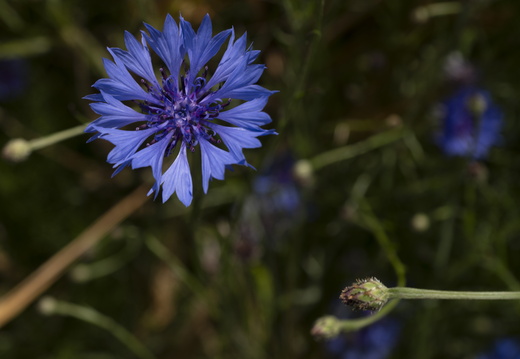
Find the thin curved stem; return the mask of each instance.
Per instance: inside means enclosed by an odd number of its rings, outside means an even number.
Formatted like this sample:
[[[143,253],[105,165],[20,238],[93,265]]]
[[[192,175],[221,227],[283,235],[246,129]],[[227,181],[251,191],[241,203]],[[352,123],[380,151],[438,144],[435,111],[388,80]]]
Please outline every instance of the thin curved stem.
[[[399,300],[395,300],[385,305],[381,310],[377,312],[372,315],[362,318],[358,319],[352,319],[340,320],[341,329],[345,332],[351,331],[355,331],[363,328],[376,322],[384,317],[391,312],[394,308],[399,302]]]
[[[125,328],[111,318],[106,316],[91,308],[57,300],[49,297],[45,297],[40,302],[40,310],[47,315],[60,315],[72,317],[97,326],[104,329],[118,339],[130,350],[138,357],[142,359],[155,359],[156,357],[130,332]]]

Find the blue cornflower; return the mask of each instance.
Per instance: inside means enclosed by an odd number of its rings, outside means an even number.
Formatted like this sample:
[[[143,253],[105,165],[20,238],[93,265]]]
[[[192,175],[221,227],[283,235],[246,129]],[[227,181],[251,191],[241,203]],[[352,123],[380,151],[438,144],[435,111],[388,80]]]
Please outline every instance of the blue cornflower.
[[[446,154],[450,155],[471,157],[474,159],[482,159],[486,157],[491,147],[500,141],[503,115],[500,109],[493,103],[489,92],[482,89],[471,87],[464,87],[458,91],[443,103],[443,128],[437,139],[438,144]]]
[[[127,166],[134,168],[151,166],[155,182],[149,193],[157,194],[162,186],[162,199],[164,203],[175,192],[182,203],[188,207],[192,200],[193,184],[187,154],[200,148],[202,173],[202,187],[206,194],[210,178],[224,179],[225,168],[233,164],[249,165],[241,151],[245,148],[256,148],[262,146],[257,137],[276,133],[259,127],[271,122],[270,116],[262,111],[270,95],[274,93],[256,84],[266,66],[253,63],[261,52],[246,48],[246,34],[235,40],[234,29],[222,31],[213,37],[210,16],[205,16],[197,32],[181,16],[179,25],[168,14],[162,32],[145,23],[148,33],[142,31],[142,42],[137,41],[130,33],[125,32],[126,51],[118,48],[107,49],[115,61],[104,59],[104,65],[109,77],[98,80],[93,86],[101,92],[85,97],[96,102],[91,104],[92,109],[101,116],[87,127],[86,132],[96,133],[90,140],[101,138],[109,141],[115,145],[106,160],[116,168],[114,175]],[[212,76],[208,78],[209,69],[206,65],[218,52],[228,38],[228,44]],[[154,51],[166,66],[159,68],[160,76],[156,76],[152,63],[150,50]],[[163,173],[163,159],[173,154],[177,156]],[[128,106],[125,101],[132,101],[140,107],[140,113]],[[238,105],[226,110],[232,99],[241,100]]]

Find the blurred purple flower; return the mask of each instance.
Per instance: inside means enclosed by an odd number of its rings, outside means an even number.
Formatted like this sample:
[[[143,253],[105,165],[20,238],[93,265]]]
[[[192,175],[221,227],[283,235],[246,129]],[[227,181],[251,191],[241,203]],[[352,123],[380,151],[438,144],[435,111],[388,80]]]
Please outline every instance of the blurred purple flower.
[[[446,57],[444,65],[444,74],[446,79],[461,86],[467,86],[474,83],[477,79],[477,72],[474,66],[467,60],[463,56],[460,52],[456,51],[451,53]]]
[[[326,342],[326,347],[332,358],[337,359],[383,359],[389,357],[397,343],[400,333],[400,325],[397,320],[390,318],[383,318],[375,323],[356,332],[344,334]]]
[[[27,85],[28,79],[28,63],[23,59],[16,58],[10,59],[0,60],[0,101],[4,101],[13,99],[22,94]]]
[[[261,242],[270,245],[277,245],[280,239],[285,238],[290,231],[297,226],[303,218],[302,198],[301,189],[294,176],[293,171],[295,163],[294,157],[287,151],[282,151],[267,165],[253,181],[253,191],[245,200],[241,209],[236,243],[235,248],[240,257],[244,259],[249,259],[260,254]]]
[[[475,359],[520,359],[520,344],[518,340],[511,338],[504,338],[496,341],[492,349],[486,353],[480,355]]]
[[[103,138],[113,143],[115,147],[108,156],[108,162],[114,164],[116,174],[127,166],[137,168],[151,166],[155,182],[150,192],[156,195],[162,187],[162,202],[166,202],[174,192],[184,205],[189,206],[192,200],[193,184],[187,154],[199,148],[201,155],[203,191],[207,192],[210,179],[224,179],[225,169],[233,164],[248,165],[242,149],[262,147],[257,137],[276,133],[259,127],[271,123],[271,118],[263,110],[269,96],[275,93],[255,84],[265,70],[265,65],[253,64],[260,52],[246,46],[246,34],[235,40],[235,34],[233,29],[223,31],[213,37],[210,16],[205,16],[197,32],[181,16],[179,26],[169,14],[162,32],[145,23],[148,33],[142,31],[142,42],[137,41],[129,32],[125,33],[126,51],[118,48],[108,48],[115,62],[104,59],[104,64],[109,77],[99,80],[93,85],[100,93],[85,97],[96,102],[91,104],[92,109],[101,116],[87,127],[86,132],[96,133],[91,139]],[[229,37],[228,45],[212,76],[208,78],[208,69],[206,65],[219,51]],[[166,67],[158,69],[162,77],[158,80],[152,65],[150,50],[156,53]],[[163,173],[163,159],[176,153],[176,158],[167,170]],[[141,112],[136,111],[122,102],[131,101],[139,105]],[[225,111],[232,99],[240,100],[237,106]]]
[[[253,183],[253,187],[254,193],[259,199],[265,214],[271,214],[289,216],[295,213],[300,204],[300,192],[293,174],[293,169],[296,162],[290,153],[286,152],[276,157],[276,158],[266,170],[261,172],[255,179]]]
[[[482,159],[486,157],[491,147],[499,142],[501,138],[500,133],[502,126],[503,115],[500,109],[494,104],[488,91],[482,89],[470,87],[466,87],[459,90],[443,103],[443,127],[437,138],[437,143],[447,155],[462,156],[471,157],[475,159]]]

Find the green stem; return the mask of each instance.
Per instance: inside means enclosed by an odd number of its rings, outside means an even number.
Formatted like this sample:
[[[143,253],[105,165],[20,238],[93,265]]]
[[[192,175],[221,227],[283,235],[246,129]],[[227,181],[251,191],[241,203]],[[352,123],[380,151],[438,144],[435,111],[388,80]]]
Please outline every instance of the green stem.
[[[317,170],[332,164],[355,157],[368,152],[395,142],[401,139],[405,136],[405,132],[401,129],[397,129],[374,135],[363,141],[354,144],[341,147],[318,155],[311,159],[310,162],[314,170]]]
[[[95,325],[106,330],[117,338],[126,346],[138,357],[142,359],[155,359],[156,357],[131,333],[112,319],[90,308],[74,304],[56,300],[54,298],[46,297],[40,301],[40,308],[43,313],[49,315],[61,315],[73,317]]]
[[[415,19],[421,22],[425,22],[434,17],[440,16],[453,15],[461,13],[463,8],[459,2],[452,1],[454,2],[440,2],[427,5],[416,8],[413,13]]]
[[[299,81],[296,86],[294,93],[294,98],[300,100],[303,96],[306,85],[308,78],[309,71],[315,55],[317,46],[322,37],[323,13],[324,12],[325,0],[320,0],[318,6],[317,21],[315,29],[312,31],[313,37],[312,41],[309,47],[307,55],[305,57],[305,61],[302,67],[300,74]]]
[[[460,300],[515,300],[520,299],[520,292],[486,292],[464,291],[454,291],[434,290],[400,287],[388,288],[389,298],[402,299],[437,299]]]
[[[126,246],[119,252],[111,256],[89,264],[81,263],[73,267],[70,272],[72,279],[78,282],[87,282],[113,273],[120,269],[132,259],[138,252],[142,243],[139,239],[132,236],[128,236]]]
[[[172,271],[186,287],[194,293],[196,297],[201,299],[206,304],[208,309],[213,316],[218,317],[218,311],[212,303],[207,291],[202,282],[198,278],[185,268],[185,267],[178,258],[165,247],[159,240],[152,236],[148,236],[144,242],[150,251],[169,266]]]
[[[384,317],[391,312],[394,308],[399,302],[399,299],[391,302],[384,306],[381,310],[377,312],[372,315],[362,318],[358,319],[353,319],[339,320],[340,325],[342,332],[356,331],[372,324],[376,322]]]
[[[390,262],[395,272],[397,279],[397,285],[404,286],[406,282],[406,267],[400,259],[394,247],[383,226],[373,212],[367,201],[360,201],[361,213],[363,214],[362,221],[366,228],[372,232],[383,251],[384,251],[387,258]]]
[[[65,130],[43,137],[28,141],[32,151],[40,149],[68,139],[79,135],[83,134],[87,124],[83,124],[78,126]]]
[[[57,132],[47,136],[31,140],[26,140],[22,138],[16,138],[12,139],[3,147],[2,152],[3,157],[14,162],[20,162],[25,160],[35,150],[41,149],[43,148],[84,133],[84,129],[86,128],[86,123],[63,131]]]

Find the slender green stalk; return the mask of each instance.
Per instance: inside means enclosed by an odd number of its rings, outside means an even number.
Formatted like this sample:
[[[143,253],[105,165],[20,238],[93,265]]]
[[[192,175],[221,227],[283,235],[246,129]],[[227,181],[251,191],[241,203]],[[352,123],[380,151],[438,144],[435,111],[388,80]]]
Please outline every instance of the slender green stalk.
[[[34,56],[46,53],[51,49],[52,43],[50,39],[44,36],[36,36],[30,38],[13,40],[9,41],[2,42],[0,45],[0,59],[16,58]],[[0,13],[4,12],[3,11],[0,1]]]
[[[400,301],[396,300],[389,303],[379,311],[369,316],[363,318],[355,319],[340,320],[340,324],[342,331],[346,332],[351,331],[355,331],[372,324],[376,322],[384,317],[391,312],[394,308]]]
[[[395,129],[374,135],[363,141],[354,144],[341,147],[318,155],[310,159],[310,162],[314,170],[317,170],[332,164],[358,156],[400,140],[405,136],[405,131],[402,129]]]
[[[90,308],[62,301],[59,301],[49,297],[45,297],[40,302],[40,308],[43,313],[47,315],[60,315],[69,316],[95,325],[106,330],[117,338],[126,346],[138,357],[144,359],[155,359],[155,357],[134,335],[112,319]]]
[[[416,20],[420,22],[424,22],[434,17],[458,14],[462,12],[463,6],[458,2],[453,1],[451,2],[442,2],[434,3],[419,7],[414,10],[413,15]]]
[[[124,248],[120,252],[108,257],[92,263],[81,263],[73,267],[70,272],[70,275],[72,279],[78,282],[87,282],[113,273],[120,269],[130,261],[136,255],[140,248],[142,243],[139,239],[131,235],[126,238],[127,242]]]
[[[31,146],[31,150],[37,150],[57,143],[79,135],[83,134],[86,127],[86,123],[81,125],[77,126],[66,130],[60,131],[50,135],[29,141],[29,145]]]
[[[57,143],[70,138],[83,134],[86,124],[83,124],[78,126],[43,137],[31,140],[26,140],[22,138],[14,138],[7,143],[2,150],[3,157],[14,162],[20,162],[25,160],[34,151]]]
[[[208,304],[208,308],[213,315],[216,315],[215,307],[213,306],[205,288],[198,278],[185,268],[185,267],[178,258],[165,247],[159,240],[152,236],[148,236],[145,240],[146,245],[150,251],[169,266],[172,271],[179,279],[182,282],[199,298],[201,298],[204,302]]]
[[[374,323],[382,318],[392,311],[399,301],[395,300],[390,303],[374,314],[363,318],[355,319],[340,319],[334,316],[325,316],[318,319],[315,323],[311,331],[311,334],[318,338],[329,339],[336,337],[342,332],[350,332],[359,330]]]
[[[406,275],[406,270],[405,266],[398,256],[393,244],[379,220],[374,214],[367,201],[361,201],[362,222],[373,234],[393,267],[396,274],[398,286],[404,286],[406,282],[405,273]]]
[[[487,292],[465,291],[453,291],[435,290],[400,287],[388,288],[389,298],[402,299],[432,299],[455,300],[516,300],[520,299],[520,292]]]
[[[319,0],[316,26],[312,32],[313,38],[308,50],[305,60],[300,73],[299,80],[297,83],[294,93],[294,99],[300,99],[304,96],[304,91],[308,78],[309,71],[313,61],[316,52],[317,46],[322,37],[323,15],[325,3],[325,0]]]
[[[19,31],[26,24],[16,10],[9,4],[7,0],[0,0],[0,18],[11,30],[15,30]],[[1,51],[0,54],[4,54]]]

